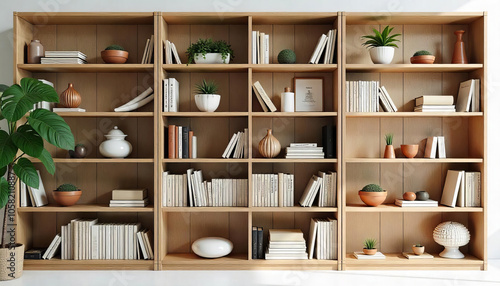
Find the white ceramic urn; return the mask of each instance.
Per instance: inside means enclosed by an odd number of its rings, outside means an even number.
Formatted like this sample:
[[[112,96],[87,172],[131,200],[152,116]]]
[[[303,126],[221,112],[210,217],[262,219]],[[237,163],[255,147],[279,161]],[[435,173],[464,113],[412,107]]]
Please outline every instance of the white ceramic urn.
[[[114,128],[106,135],[104,135],[107,139],[100,144],[99,149],[100,153],[105,157],[114,158],[125,158],[130,154],[132,150],[132,146],[129,142],[125,140],[126,135],[115,125]]]
[[[229,254],[233,250],[233,245],[231,241],[227,239],[220,237],[206,237],[196,240],[192,245],[192,249],[194,253],[201,257],[208,258],[217,258],[225,256]]]

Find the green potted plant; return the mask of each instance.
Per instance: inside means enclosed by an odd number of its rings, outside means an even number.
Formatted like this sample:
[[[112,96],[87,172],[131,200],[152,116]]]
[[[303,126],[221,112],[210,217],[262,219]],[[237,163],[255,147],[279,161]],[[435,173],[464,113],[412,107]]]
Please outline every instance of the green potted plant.
[[[366,41],[361,44],[370,50],[370,56],[373,63],[378,64],[390,64],[394,56],[394,48],[399,48],[395,42],[401,41],[396,38],[402,35],[398,34],[389,35],[395,27],[386,26],[382,32],[380,32],[376,29],[373,29],[373,35],[366,35],[361,37]]]
[[[364,254],[369,255],[375,255],[377,252],[377,247],[376,249],[377,241],[376,239],[369,238],[365,240],[363,244],[364,245],[363,252]]]
[[[413,54],[413,57],[410,58],[410,62],[413,64],[433,64],[435,60],[435,56],[427,50],[421,50],[419,51],[418,51]]]
[[[105,63],[116,64],[122,64],[126,62],[129,54],[122,46],[114,44],[109,46],[103,51],[101,51],[101,56],[103,60]]]
[[[48,102],[59,103],[59,97],[54,88],[36,79],[30,78],[23,78],[20,82],[9,87],[4,86],[0,87],[3,92],[0,97],[0,120],[5,119],[7,123],[7,130],[0,130],[0,209],[5,207],[0,249],[0,260],[6,261],[12,257],[16,261],[15,266],[7,269],[9,271],[0,270],[0,280],[13,279],[19,277],[22,273],[24,250],[24,245],[17,243],[16,238],[17,231],[14,218],[16,213],[15,190],[18,179],[30,187],[39,188],[39,177],[33,164],[27,156],[39,159],[49,174],[54,174],[55,166],[51,156],[44,146],[44,140],[49,143],[59,148],[68,150],[74,148],[74,137],[68,125],[60,116],[46,109],[37,109],[30,112],[34,104],[44,101]],[[7,172],[7,179],[3,177]]]
[[[387,191],[383,190],[379,185],[375,184],[369,184],[365,186],[358,193],[361,199],[366,205],[375,207],[383,203],[385,200],[387,196]]]
[[[386,145],[384,154],[384,158],[396,158],[395,155],[395,153],[393,145],[393,135],[392,133],[389,133],[385,134],[385,139]]]
[[[414,254],[418,256],[424,254],[425,250],[425,247],[422,245],[418,243],[412,246],[412,251],[413,249]]]
[[[230,60],[234,58],[234,53],[229,44],[222,40],[218,41],[214,41],[210,39],[199,39],[196,43],[192,43],[187,50],[188,58],[188,64],[192,63],[201,64],[228,64]]]
[[[207,112],[214,112],[218,108],[220,101],[221,95],[217,94],[218,86],[214,81],[207,81],[204,79],[200,84],[196,84],[196,90],[197,94],[195,96],[195,101],[196,105],[200,111]]]
[[[62,184],[55,190],[52,193],[54,199],[59,205],[64,206],[71,206],[75,204],[79,199],[81,197],[82,191],[72,184]]]

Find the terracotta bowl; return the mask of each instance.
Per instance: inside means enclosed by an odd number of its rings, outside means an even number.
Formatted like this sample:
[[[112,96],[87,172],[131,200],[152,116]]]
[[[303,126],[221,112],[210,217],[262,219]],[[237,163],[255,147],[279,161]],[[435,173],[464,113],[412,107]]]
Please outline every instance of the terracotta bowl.
[[[413,64],[433,64],[435,60],[435,56],[431,55],[422,55],[420,56],[415,56],[410,58],[410,62]]]
[[[369,249],[363,248],[363,253],[367,255],[375,255],[377,253],[377,249]]]
[[[68,192],[54,191],[52,193],[53,197],[58,204],[62,206],[70,206],[74,205],[78,201],[81,196],[82,192],[83,191],[79,190],[77,191]]]
[[[408,158],[414,158],[417,154],[419,149],[419,145],[415,144],[410,144],[412,145],[401,145],[401,150],[404,155]]]
[[[361,199],[366,205],[375,207],[383,203],[385,200],[387,196],[387,191],[379,192],[371,192],[359,191],[358,193]]]
[[[101,56],[103,60],[105,63],[116,64],[122,64],[126,62],[128,58],[129,53],[125,51],[117,50],[103,50],[105,51],[101,51]]]
[[[415,255],[422,255],[424,253],[425,249],[425,247],[424,246],[418,247],[417,248],[414,244],[412,247],[412,249]]]

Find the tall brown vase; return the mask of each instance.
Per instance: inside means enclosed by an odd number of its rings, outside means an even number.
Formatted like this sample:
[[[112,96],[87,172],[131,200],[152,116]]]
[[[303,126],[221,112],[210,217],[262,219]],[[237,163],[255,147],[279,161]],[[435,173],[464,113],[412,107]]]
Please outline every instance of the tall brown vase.
[[[63,107],[68,108],[76,108],[80,106],[81,102],[81,97],[79,93],[73,88],[73,84],[69,83],[67,89],[61,93],[60,98],[60,103]]]
[[[458,30],[454,32],[457,37],[457,38],[454,49],[452,61],[453,64],[466,64],[468,63],[465,50],[465,44],[463,40],[463,34],[466,32],[463,30]]]
[[[395,151],[393,145],[386,145],[384,154],[384,158],[396,158],[395,155]]]
[[[267,131],[267,135],[259,142],[259,151],[262,156],[268,158],[272,158],[278,156],[281,150],[281,146],[279,141],[272,134],[272,129],[268,129]]]

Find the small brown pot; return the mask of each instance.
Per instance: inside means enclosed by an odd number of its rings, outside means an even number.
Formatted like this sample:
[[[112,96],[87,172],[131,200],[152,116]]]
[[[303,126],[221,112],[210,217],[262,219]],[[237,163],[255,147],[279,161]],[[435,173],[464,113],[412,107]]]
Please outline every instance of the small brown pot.
[[[112,64],[122,64],[126,62],[128,58],[129,53],[127,51],[115,50],[103,50],[105,51],[101,51],[101,56],[104,62]]]
[[[385,200],[387,196],[387,191],[379,192],[371,192],[359,191],[358,193],[361,199],[366,205],[375,207],[383,203]]]
[[[384,158],[396,158],[395,153],[395,151],[393,145],[386,145],[384,154]]]
[[[418,154],[419,146],[420,145],[414,144],[410,145],[401,145],[401,150],[404,155],[408,158],[413,158]]]
[[[78,201],[81,196],[82,192],[83,191],[80,190],[76,191],[69,192],[63,191],[53,191],[52,193],[53,197],[58,204],[62,206],[70,206],[74,205]]]
[[[377,253],[377,249],[369,249],[363,248],[363,253],[367,255],[375,255]]]
[[[431,55],[422,55],[420,56],[415,56],[410,58],[410,62],[413,64],[433,64],[435,60],[435,56]]]
[[[423,246],[418,247],[414,245],[413,244],[412,249],[415,255],[420,255],[424,254],[425,250],[425,247]]]

